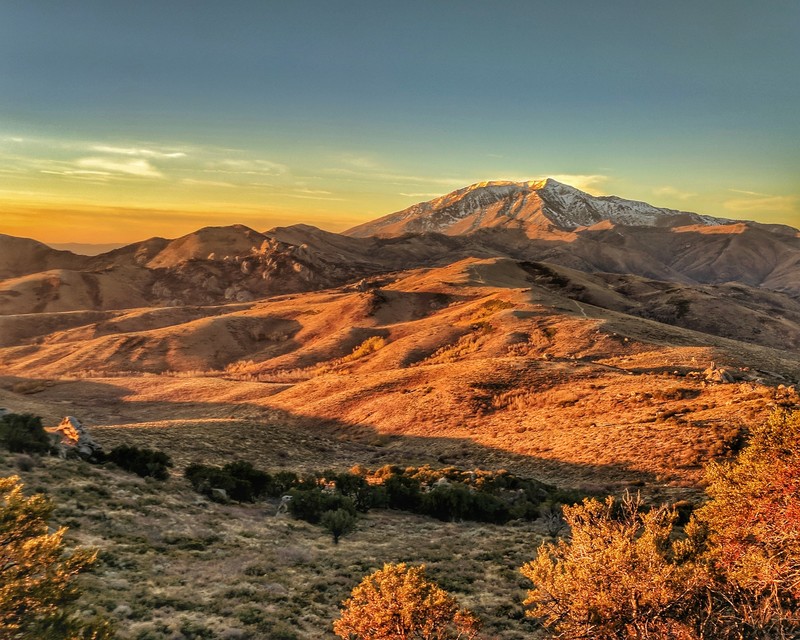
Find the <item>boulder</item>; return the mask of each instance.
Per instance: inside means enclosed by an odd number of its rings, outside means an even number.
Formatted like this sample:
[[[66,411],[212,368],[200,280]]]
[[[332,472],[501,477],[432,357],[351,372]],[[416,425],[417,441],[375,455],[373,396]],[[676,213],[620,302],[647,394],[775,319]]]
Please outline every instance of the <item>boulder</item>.
[[[710,366],[705,370],[704,370],[702,375],[706,382],[725,384],[734,382],[734,376],[729,371],[716,366],[716,365],[713,361]]]
[[[70,455],[75,455],[85,460],[96,461],[102,457],[103,451],[102,446],[96,442],[78,419],[72,416],[66,416],[57,427],[45,428],[53,437],[55,447],[58,451],[60,457],[65,458]]]
[[[213,501],[223,503],[228,503],[228,495],[226,489],[214,487],[210,489],[210,497]]]

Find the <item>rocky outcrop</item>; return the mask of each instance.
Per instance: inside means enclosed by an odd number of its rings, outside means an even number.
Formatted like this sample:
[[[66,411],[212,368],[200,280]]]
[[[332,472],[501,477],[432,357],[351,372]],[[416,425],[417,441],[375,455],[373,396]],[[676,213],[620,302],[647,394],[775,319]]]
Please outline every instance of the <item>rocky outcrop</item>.
[[[89,461],[98,461],[103,455],[102,446],[94,440],[79,420],[72,416],[66,416],[57,427],[46,428],[53,438],[53,443],[60,457],[65,458],[71,456],[76,456]]]
[[[731,372],[725,369],[718,367],[713,361],[711,364],[702,374],[706,382],[721,384],[733,383],[735,379]]]

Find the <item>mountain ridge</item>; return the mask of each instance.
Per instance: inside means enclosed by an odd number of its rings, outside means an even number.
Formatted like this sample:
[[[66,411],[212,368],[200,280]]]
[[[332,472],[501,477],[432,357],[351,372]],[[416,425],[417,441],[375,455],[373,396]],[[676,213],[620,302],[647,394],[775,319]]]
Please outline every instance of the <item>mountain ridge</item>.
[[[730,224],[735,221],[690,212],[658,207],[640,201],[624,199],[618,196],[593,196],[574,187],[547,178],[523,182],[499,181],[480,182],[346,230],[343,234],[361,237],[375,235],[384,237],[400,235],[404,233],[437,232],[453,235],[473,233],[479,229],[498,226],[518,229],[530,237],[541,237],[549,233],[568,232],[584,227],[590,227],[605,221],[624,226],[666,226],[671,227],[697,224],[709,226]]]
[[[595,197],[551,179],[519,183],[490,181],[468,186],[338,235],[303,223],[260,232],[242,224],[206,227],[174,239],[155,237],[91,257],[55,250],[37,241],[0,235],[0,315],[128,308],[143,306],[212,305],[251,301],[274,295],[320,290],[407,269],[439,267],[467,258],[500,258],[548,263],[590,273],[630,274],[658,281],[702,285],[738,283],[800,296],[800,232],[789,227],[723,219],[672,210],[611,196]],[[557,225],[553,221],[560,210],[571,217]]]

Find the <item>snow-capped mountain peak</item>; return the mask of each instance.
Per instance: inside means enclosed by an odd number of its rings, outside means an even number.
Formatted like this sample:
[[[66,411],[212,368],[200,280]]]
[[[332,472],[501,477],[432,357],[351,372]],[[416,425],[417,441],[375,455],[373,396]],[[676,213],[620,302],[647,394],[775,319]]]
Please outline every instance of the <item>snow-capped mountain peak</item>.
[[[519,229],[530,235],[540,235],[547,232],[563,232],[594,225],[603,221],[625,226],[681,226],[690,224],[707,225],[725,224],[729,221],[693,213],[658,207],[642,202],[624,199],[616,196],[594,196],[550,178],[522,182],[490,181],[473,184],[426,202],[419,203],[406,209],[351,229],[344,233],[354,236],[394,236],[409,233],[435,232],[451,235],[469,234],[483,228],[500,227]]]

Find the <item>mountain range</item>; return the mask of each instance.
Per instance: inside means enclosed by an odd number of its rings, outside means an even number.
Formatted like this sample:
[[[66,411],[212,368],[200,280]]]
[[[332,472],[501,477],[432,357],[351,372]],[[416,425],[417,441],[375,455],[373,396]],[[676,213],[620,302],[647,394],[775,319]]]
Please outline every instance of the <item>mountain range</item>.
[[[445,265],[466,257],[500,257],[560,265],[589,273],[629,274],[683,284],[740,284],[793,295],[800,294],[800,235],[791,227],[734,221],[656,207],[612,196],[595,197],[551,179],[521,183],[482,182],[335,235],[303,224],[260,232],[238,225],[205,228],[177,239],[153,238],[94,256],[82,256],[52,249],[36,241],[0,235],[0,314],[142,307],[146,305],[219,304],[231,301],[243,302],[281,293],[316,290],[399,269]]]
[[[209,430],[237,425],[265,433],[291,433],[313,457],[316,437],[353,465],[365,456],[379,462],[461,460],[473,465],[506,466],[555,481],[645,482],[655,492],[694,485],[704,461],[723,452],[772,405],[798,400],[792,386],[800,377],[800,232],[789,227],[715,218],[612,197],[596,197],[553,181],[479,183],[338,234],[299,224],[260,232],[241,225],[205,228],[177,239],[153,238],[89,257],[57,250],[30,239],[0,237],[0,405],[60,420],[65,406],[112,441],[133,437],[170,451],[179,461],[202,445]],[[264,448],[254,441],[242,455],[280,466],[265,434]]]

